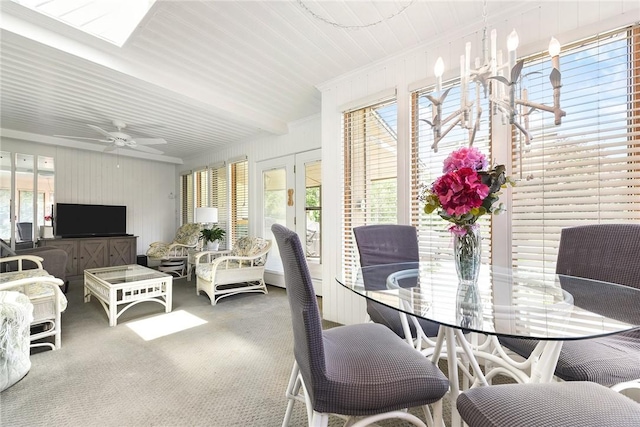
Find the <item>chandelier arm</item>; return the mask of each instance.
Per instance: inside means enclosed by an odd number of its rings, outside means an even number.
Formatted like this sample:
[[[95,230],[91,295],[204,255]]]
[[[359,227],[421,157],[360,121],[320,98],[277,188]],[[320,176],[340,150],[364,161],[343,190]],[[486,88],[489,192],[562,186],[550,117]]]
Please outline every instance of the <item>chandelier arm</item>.
[[[528,131],[522,127],[519,123],[514,121],[513,125],[525,136],[525,144],[530,144],[530,141],[533,139]]]
[[[461,119],[459,115],[456,120],[443,132],[439,135],[441,136],[436,136],[436,132],[434,127],[434,142],[431,147],[434,151],[435,152],[437,152],[437,146],[440,140],[444,138],[453,128],[461,122]]]
[[[553,113],[555,116],[555,124],[560,126],[561,122],[561,117],[566,116],[566,112],[561,109],[559,105],[549,106],[542,104],[526,100],[514,99],[515,104],[537,109]],[[557,96],[554,92],[554,101],[559,103],[559,93]]]

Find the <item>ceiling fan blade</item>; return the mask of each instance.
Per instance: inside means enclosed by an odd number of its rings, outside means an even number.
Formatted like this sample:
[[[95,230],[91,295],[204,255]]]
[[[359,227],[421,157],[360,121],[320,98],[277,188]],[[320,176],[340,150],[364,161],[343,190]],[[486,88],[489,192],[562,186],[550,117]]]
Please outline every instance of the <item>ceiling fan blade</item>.
[[[94,125],[88,124],[89,127],[100,133],[108,138],[112,138],[112,135],[108,132],[99,127]]]
[[[139,145],[150,145],[161,144],[165,144],[168,142],[162,138],[134,138],[133,141],[134,142]]]
[[[159,154],[159,155],[163,154],[163,152],[159,150],[149,147],[142,145],[131,145],[130,148],[140,151],[152,154]]]
[[[73,139],[92,140],[104,142],[105,141],[97,138],[80,137],[76,136],[58,135],[52,135],[55,137],[66,138]]]

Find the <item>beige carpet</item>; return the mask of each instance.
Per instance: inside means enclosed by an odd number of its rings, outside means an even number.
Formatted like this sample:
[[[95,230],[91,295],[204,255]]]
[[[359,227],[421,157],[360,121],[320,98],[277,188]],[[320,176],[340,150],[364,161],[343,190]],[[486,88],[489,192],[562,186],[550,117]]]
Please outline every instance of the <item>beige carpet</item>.
[[[286,404],[284,395],[293,361],[290,316],[285,290],[269,286],[269,295],[245,294],[224,299],[212,308],[206,296],[195,296],[195,283],[184,280],[174,281],[174,313],[193,315],[207,323],[147,341],[143,339],[128,326],[141,319],[163,320],[163,306],[156,303],[138,304],[123,314],[115,327],[109,327],[106,315],[99,302],[82,303],[82,282],[72,282],[68,295],[69,305],[63,316],[62,349],[55,351],[36,351],[31,356],[32,368],[25,378],[0,394],[0,426],[281,426]],[[296,403],[290,426],[306,426],[306,415],[303,404]],[[395,421],[380,424],[386,426],[401,426],[406,424]],[[331,419],[331,426],[342,425],[341,419]]]

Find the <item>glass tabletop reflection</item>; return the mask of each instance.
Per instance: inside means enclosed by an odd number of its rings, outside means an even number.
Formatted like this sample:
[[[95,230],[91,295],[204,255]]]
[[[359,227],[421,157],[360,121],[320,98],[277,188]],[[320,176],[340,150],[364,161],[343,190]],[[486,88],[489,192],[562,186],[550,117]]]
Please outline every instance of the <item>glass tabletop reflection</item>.
[[[417,263],[413,262],[363,267],[336,279],[340,284],[367,299],[445,326],[493,335],[550,340],[566,340],[591,338],[618,333],[640,327],[640,290],[611,283],[569,276],[515,270],[483,265],[476,287],[459,284],[455,270],[447,272],[430,270],[430,263]]]

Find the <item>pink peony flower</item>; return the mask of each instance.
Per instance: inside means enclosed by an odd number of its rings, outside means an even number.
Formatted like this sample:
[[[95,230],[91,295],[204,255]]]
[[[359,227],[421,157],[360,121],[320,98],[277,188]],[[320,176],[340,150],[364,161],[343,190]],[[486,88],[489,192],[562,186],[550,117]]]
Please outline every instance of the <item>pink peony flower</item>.
[[[463,215],[468,213],[474,208],[480,207],[489,193],[489,187],[482,182],[478,174],[474,169],[468,167],[464,167],[446,173],[435,181],[432,189],[433,193],[437,195],[441,205],[448,215]]]
[[[451,153],[444,161],[443,173],[445,173],[464,168],[470,168],[474,170],[482,170],[487,168],[488,164],[486,157],[477,149],[473,147],[463,147]]]

